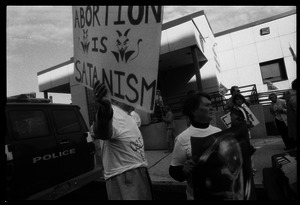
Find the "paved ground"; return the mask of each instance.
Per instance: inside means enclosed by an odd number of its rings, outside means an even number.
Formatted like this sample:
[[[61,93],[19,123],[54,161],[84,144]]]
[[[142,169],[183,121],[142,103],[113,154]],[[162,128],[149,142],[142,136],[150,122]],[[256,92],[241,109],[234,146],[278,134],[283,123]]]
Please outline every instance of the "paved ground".
[[[253,157],[254,168],[256,168],[257,172],[254,177],[255,185],[262,185],[262,169],[266,167],[271,167],[271,157],[272,155],[284,152],[285,147],[282,140],[279,136],[269,136],[264,139],[251,139],[251,144],[257,148],[257,150]],[[166,150],[156,150],[150,151],[146,151],[146,157],[148,161],[149,167],[150,176],[153,182],[168,182],[172,183],[177,182],[171,178],[168,173],[168,170],[171,158],[171,153],[165,153]]]
[[[252,144],[256,147],[258,148],[254,155],[253,160],[254,166],[258,171],[254,177],[254,181],[256,185],[262,185],[262,169],[266,167],[271,167],[272,165],[271,160],[271,156],[281,153],[285,152],[284,147],[285,149],[285,146],[280,136],[274,136],[264,139],[260,139],[252,140]]]
[[[148,161],[149,169],[150,176],[153,184],[154,192],[154,198],[157,200],[185,200],[185,183],[181,183],[174,180],[169,176],[168,171],[169,166],[171,158],[171,153],[165,153],[166,150],[146,150],[146,157]],[[282,140],[279,136],[269,136],[263,139],[252,139],[251,142],[257,149],[253,157],[254,167],[258,170],[254,177],[254,181],[257,188],[260,188],[257,190],[263,190],[262,173],[263,168],[267,167],[271,167],[271,156],[276,154],[283,153],[285,147]],[[99,180],[94,182],[83,188],[71,194],[61,198],[61,200],[80,199],[90,199],[105,200],[107,199],[105,187],[103,180]],[[264,193],[260,193],[260,195],[264,196]]]

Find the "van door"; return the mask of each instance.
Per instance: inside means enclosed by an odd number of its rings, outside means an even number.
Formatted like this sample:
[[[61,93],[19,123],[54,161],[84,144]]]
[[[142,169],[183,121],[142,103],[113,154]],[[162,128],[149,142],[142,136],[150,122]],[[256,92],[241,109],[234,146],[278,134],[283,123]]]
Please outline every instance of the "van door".
[[[60,163],[61,161],[60,168],[61,176],[63,180],[66,180],[84,173],[94,168],[94,153],[90,149],[89,145],[86,138],[88,129],[79,111],[76,106],[66,106],[64,107],[51,107],[50,110],[55,128],[55,130],[59,147]]]
[[[6,142],[12,153],[13,159],[13,171],[12,175],[13,177],[14,195],[17,197],[22,197],[30,195],[56,184],[58,175],[58,163],[57,159],[54,159],[53,154],[58,152],[58,148],[55,137],[50,125],[46,110],[37,106],[19,105],[15,105],[13,106],[7,105],[6,113],[7,119],[8,141]]]

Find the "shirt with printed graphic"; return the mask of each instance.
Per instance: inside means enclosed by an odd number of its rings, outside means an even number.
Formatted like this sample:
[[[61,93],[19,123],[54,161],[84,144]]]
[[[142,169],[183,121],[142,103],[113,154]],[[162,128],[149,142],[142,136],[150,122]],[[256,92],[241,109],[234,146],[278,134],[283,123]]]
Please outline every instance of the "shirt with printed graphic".
[[[112,105],[113,111],[114,112],[112,122],[113,130],[113,134],[110,140],[100,140],[101,150],[104,169],[104,176],[105,180],[114,176],[122,173],[128,170],[140,167],[147,167],[148,165],[145,156],[143,139],[140,131],[134,119],[128,114],[123,110],[117,106]]]

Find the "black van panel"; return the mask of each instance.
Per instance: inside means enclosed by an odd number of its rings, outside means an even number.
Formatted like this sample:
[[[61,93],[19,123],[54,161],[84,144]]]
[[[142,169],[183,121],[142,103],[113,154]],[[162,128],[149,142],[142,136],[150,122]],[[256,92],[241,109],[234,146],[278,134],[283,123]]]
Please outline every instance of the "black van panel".
[[[92,142],[88,143],[86,137],[86,133],[88,129],[79,110],[78,106],[74,105],[39,103],[6,103],[7,130],[6,143],[12,153],[13,159],[7,163],[7,178],[9,181],[7,188],[7,195],[14,199],[23,199],[38,192],[89,171],[94,168],[94,145]]]
[[[88,132],[87,127],[82,127],[82,120],[81,116],[77,114],[76,110],[72,109],[65,109],[49,108],[52,118],[55,129],[55,134],[57,137],[59,151],[63,152],[67,152],[69,149],[69,154],[65,157],[61,158],[60,163],[60,172],[65,173],[60,176],[64,177],[61,179],[64,180],[68,177],[73,177],[83,173],[91,169],[90,165],[93,165],[91,156],[93,153],[87,145],[87,142],[85,132]]]

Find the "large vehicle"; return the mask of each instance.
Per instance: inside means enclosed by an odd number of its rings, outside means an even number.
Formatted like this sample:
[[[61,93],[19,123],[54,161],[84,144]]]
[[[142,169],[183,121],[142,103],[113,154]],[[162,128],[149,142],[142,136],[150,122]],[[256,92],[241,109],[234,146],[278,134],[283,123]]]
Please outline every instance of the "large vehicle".
[[[56,104],[47,99],[28,98],[20,96],[18,97],[7,98],[7,103],[5,108],[6,116],[7,128],[5,144],[5,152],[7,161],[6,166],[6,200],[23,199],[56,199],[68,193],[77,189],[102,176],[101,170],[95,166],[95,146],[89,133],[88,128],[80,112],[79,106],[66,104]]]

